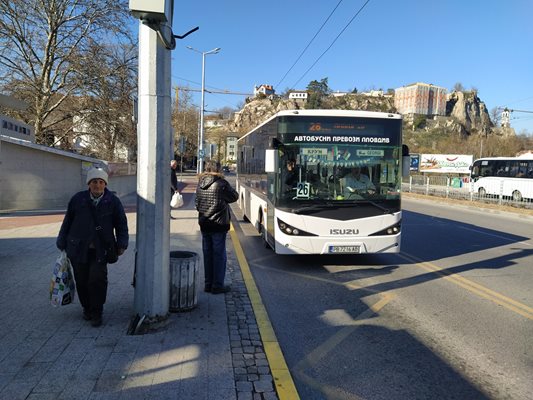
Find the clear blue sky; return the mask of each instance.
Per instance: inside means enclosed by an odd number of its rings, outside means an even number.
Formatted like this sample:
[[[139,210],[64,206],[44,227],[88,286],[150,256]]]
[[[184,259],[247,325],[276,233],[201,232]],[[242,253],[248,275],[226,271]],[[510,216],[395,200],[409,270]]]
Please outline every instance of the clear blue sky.
[[[513,109],[533,111],[533,0],[511,0],[503,2],[476,0],[448,0],[442,1],[412,0],[370,0],[328,51],[306,75],[301,77],[330,45],[367,0],[343,0],[327,23],[286,78],[278,84],[340,0],[228,0],[176,0],[173,25],[175,34],[181,34],[198,25],[200,29],[183,40],[178,40],[177,47],[172,53],[172,85],[201,88],[201,54],[188,50],[186,45],[205,52],[220,46],[220,53],[206,56],[206,88],[251,93],[255,84],[272,84],[279,94],[288,88],[305,89],[309,81],[328,77],[331,90],[339,91],[395,88],[415,82],[431,83],[451,90],[458,81],[466,88],[476,87],[488,110],[498,106],[507,106]],[[235,107],[243,102],[245,96],[206,94],[206,110],[212,110],[226,106]],[[533,135],[533,114],[513,112],[511,123],[518,134],[525,129]]]

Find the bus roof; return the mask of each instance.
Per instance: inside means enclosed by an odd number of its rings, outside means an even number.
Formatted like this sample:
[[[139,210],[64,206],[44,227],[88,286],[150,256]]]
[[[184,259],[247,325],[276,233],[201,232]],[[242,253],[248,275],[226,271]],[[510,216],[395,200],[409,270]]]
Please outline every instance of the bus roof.
[[[515,160],[533,160],[533,154],[529,154],[527,153],[521,155],[517,157],[484,157],[474,160],[474,162],[477,161],[483,160],[494,161]]]
[[[400,119],[403,117],[399,114],[369,111],[349,110],[323,109],[315,109],[313,110],[288,110],[280,111],[271,118],[282,116],[296,115],[307,116],[331,116],[350,117],[373,118],[383,118]]]
[[[240,140],[247,136],[254,131],[274,119],[283,116],[319,116],[342,117],[367,118],[386,119],[402,119],[401,114],[369,111],[349,110],[323,109],[316,109],[312,110],[284,110],[276,113],[259,125],[255,127],[237,140]]]

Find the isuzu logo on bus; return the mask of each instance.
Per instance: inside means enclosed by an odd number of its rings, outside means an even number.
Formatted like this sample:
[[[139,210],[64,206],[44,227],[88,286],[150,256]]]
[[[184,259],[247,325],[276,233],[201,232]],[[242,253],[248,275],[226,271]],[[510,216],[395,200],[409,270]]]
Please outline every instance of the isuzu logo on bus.
[[[352,229],[348,228],[346,229],[330,229],[330,234],[335,235],[354,235],[359,233],[359,230],[357,229]]]

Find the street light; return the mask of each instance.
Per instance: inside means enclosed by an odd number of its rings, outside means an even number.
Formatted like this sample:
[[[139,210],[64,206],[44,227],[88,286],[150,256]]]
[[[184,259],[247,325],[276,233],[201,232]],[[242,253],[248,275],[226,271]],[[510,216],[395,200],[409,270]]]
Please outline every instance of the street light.
[[[200,120],[200,125],[198,143],[198,152],[197,173],[203,173],[203,166],[204,148],[203,144],[204,138],[204,108],[205,80],[205,56],[211,54],[215,54],[219,52],[221,48],[216,48],[206,52],[203,52],[193,48],[190,46],[185,46],[189,49],[196,52],[202,54],[202,80],[201,97]]]

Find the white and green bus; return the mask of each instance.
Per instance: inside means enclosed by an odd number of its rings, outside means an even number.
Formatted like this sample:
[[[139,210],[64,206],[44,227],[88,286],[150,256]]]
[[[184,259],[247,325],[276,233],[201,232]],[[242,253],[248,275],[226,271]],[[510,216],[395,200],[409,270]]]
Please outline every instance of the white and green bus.
[[[259,231],[265,243],[279,254],[334,254],[395,253],[400,251],[402,214],[401,209],[401,177],[409,173],[409,156],[407,147],[402,145],[402,117],[397,114],[374,112],[338,110],[290,110],[279,112],[238,140],[237,169],[237,189],[239,193],[239,203],[244,215]]]
[[[515,202],[529,201],[533,201],[533,156],[529,155],[518,157],[499,157],[483,158],[475,160],[471,168],[471,187],[473,192],[477,194],[480,198],[495,197],[511,199]]]

